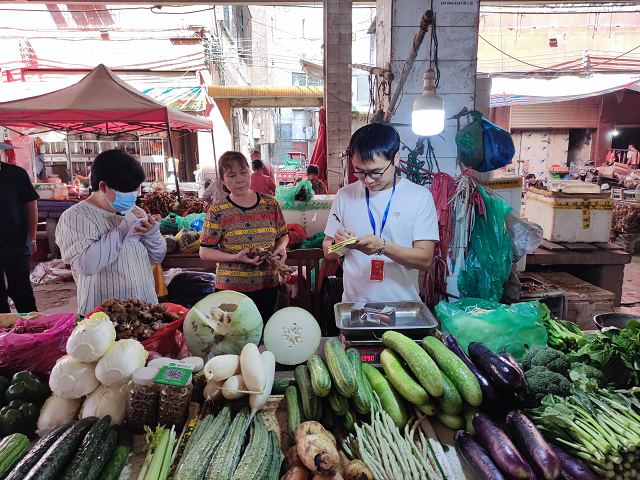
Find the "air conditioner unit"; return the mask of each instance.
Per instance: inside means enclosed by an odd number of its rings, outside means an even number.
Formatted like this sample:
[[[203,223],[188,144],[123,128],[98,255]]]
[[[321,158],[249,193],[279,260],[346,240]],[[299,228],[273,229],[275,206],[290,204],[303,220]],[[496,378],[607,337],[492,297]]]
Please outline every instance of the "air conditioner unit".
[[[254,139],[259,139],[261,137],[261,133],[260,129],[253,129],[253,135],[252,135]]]
[[[311,139],[312,138],[314,134],[314,131],[313,127],[304,127],[305,134],[305,138],[307,139]]]

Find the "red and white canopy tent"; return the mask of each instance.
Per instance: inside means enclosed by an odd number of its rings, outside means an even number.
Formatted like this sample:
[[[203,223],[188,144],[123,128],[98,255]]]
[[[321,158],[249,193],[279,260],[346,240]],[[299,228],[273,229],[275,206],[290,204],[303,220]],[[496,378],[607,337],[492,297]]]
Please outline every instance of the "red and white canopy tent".
[[[43,132],[55,130],[67,132],[67,147],[70,177],[73,181],[69,143],[69,132],[95,132],[110,135],[136,131],[167,131],[171,158],[175,165],[171,130],[191,131],[202,130],[211,130],[213,140],[212,122],[205,118],[193,116],[163,105],[135,89],[120,79],[101,63],[76,84],[44,95],[0,103],[0,125],[11,127],[43,128]],[[176,193],[180,195],[178,182],[176,173]]]

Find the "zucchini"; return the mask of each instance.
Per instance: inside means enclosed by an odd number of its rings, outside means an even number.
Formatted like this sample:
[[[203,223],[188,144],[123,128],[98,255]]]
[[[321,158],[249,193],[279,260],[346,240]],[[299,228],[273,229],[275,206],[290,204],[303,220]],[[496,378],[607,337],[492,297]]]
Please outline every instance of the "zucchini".
[[[14,464],[20,460],[26,453],[29,445],[29,441],[26,435],[19,433],[15,433],[3,438],[0,442],[0,477],[12,468]]]
[[[366,363],[362,365],[363,371],[371,385],[372,389],[378,395],[383,410],[390,415],[397,427],[402,431],[404,428],[409,418],[402,398],[394,388],[387,378],[386,378],[372,366]]]
[[[98,417],[86,417],[76,423],[58,438],[31,469],[24,480],[55,480],[63,470],[67,463],[73,456],[85,437],[87,433],[98,420]]]
[[[454,385],[464,400],[472,406],[480,406],[483,398],[481,388],[477,378],[465,363],[461,359],[439,340],[431,336],[426,336],[422,342],[422,347],[435,361],[438,366]]]
[[[336,338],[330,338],[325,344],[324,350],[328,368],[332,381],[339,393],[348,398],[352,398],[357,390],[356,376],[355,372],[351,364],[348,360],[341,342]]]
[[[432,416],[436,414],[438,409],[437,404],[433,399],[428,402],[422,405],[416,405],[418,409],[422,412],[427,415]]]
[[[320,423],[327,429],[331,429],[335,427],[337,423],[337,416],[331,407],[328,400],[324,400],[322,417]]]
[[[357,420],[357,415],[355,409],[352,407],[350,407],[345,415],[340,418],[342,424],[347,431],[351,432],[355,432],[355,424]]]
[[[295,432],[300,424],[306,421],[303,411],[302,402],[296,386],[289,386],[286,391],[284,396],[286,409],[288,414],[288,425],[290,437],[293,443],[295,441]]]
[[[111,415],[106,415],[92,426],[84,438],[81,445],[73,459],[65,471],[62,480],[85,480],[91,465],[94,462],[97,455],[99,446],[105,441],[111,419]]]
[[[416,405],[421,405],[426,404],[429,400],[429,396],[426,390],[407,372],[402,364],[402,359],[397,353],[387,347],[380,355],[380,361],[386,375],[390,382],[403,397],[410,402]]]
[[[97,454],[94,458],[85,480],[93,480],[97,479],[104,466],[105,466],[117,444],[118,434],[114,428],[108,428],[106,436],[101,444],[98,445],[97,450]]]
[[[432,358],[415,341],[400,333],[393,331],[386,331],[382,336],[382,340],[385,346],[400,354],[420,383],[432,397],[438,397],[443,395],[443,381],[438,367]]]
[[[310,372],[312,388],[316,396],[321,397],[326,397],[329,393],[331,389],[331,378],[328,370],[322,359],[316,355],[312,355],[307,362],[307,366]]]
[[[298,365],[293,373],[298,386],[302,402],[304,415],[307,420],[320,421],[322,414],[322,403],[320,397],[316,396],[312,388],[310,372],[309,368],[305,365]]]
[[[458,415],[462,410],[462,400],[459,393],[450,379],[443,373],[442,373],[444,392],[443,396],[438,398],[438,403],[441,409],[446,413],[450,415]]]
[[[132,438],[131,432],[128,430],[121,430],[118,436],[118,441],[110,457],[100,473],[98,480],[118,480],[123,469],[128,459],[131,448]]]
[[[447,427],[453,430],[459,430],[463,428],[465,423],[463,418],[459,415],[454,415],[448,414],[439,409],[436,414],[436,418],[443,424]]]
[[[274,379],[271,394],[274,395],[283,395],[288,387],[294,385],[295,387],[295,381],[291,379]]]
[[[330,406],[334,413],[338,416],[342,416],[346,415],[349,407],[349,403],[348,399],[340,394],[336,389],[332,389],[330,393],[327,398]]]
[[[39,440],[34,446],[13,468],[4,480],[20,480],[24,479],[28,472],[57,440],[59,438],[77,422],[70,422],[55,429],[47,435]]]
[[[360,353],[356,348],[351,348],[345,353],[354,370],[356,379],[357,389],[351,400],[356,411],[361,414],[365,414],[370,412],[373,399],[365,385],[364,380],[364,375],[362,371],[362,358]]]

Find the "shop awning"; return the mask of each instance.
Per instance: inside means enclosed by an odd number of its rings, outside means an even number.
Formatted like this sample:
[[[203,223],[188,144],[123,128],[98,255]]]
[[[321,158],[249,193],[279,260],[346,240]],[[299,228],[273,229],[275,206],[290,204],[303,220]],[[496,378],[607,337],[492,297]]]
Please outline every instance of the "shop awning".
[[[206,110],[207,100],[207,90],[205,86],[191,87],[160,87],[143,89],[142,93],[149,96],[159,102],[177,110],[197,112]]]
[[[537,104],[573,100],[601,95],[628,88],[635,89],[640,87],[640,75],[613,75],[595,74],[589,77],[569,76],[560,76],[552,79],[530,78],[518,78],[492,77],[491,98],[491,107]]]
[[[321,107],[323,104],[323,99],[324,91],[322,86],[296,86],[286,87],[264,86],[208,86],[208,92],[209,96],[216,100],[228,100],[232,108],[304,107]]]

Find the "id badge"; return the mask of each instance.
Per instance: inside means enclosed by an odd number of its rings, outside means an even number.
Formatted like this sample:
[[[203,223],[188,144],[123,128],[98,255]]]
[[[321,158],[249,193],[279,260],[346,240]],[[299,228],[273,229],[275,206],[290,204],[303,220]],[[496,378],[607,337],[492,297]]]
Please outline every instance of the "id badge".
[[[383,281],[384,277],[385,261],[380,258],[371,258],[370,280],[375,281]]]

